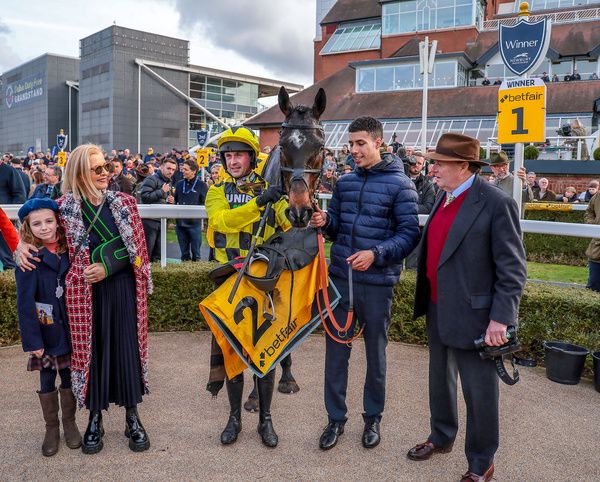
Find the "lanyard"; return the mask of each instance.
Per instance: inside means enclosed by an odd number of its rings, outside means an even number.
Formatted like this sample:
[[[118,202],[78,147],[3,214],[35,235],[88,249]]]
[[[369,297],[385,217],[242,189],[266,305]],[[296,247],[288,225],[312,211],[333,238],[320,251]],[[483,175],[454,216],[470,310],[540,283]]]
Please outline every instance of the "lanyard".
[[[184,182],[182,186],[182,192],[185,196],[186,195],[193,192],[196,193],[195,188],[199,178],[196,176],[195,180],[191,188],[191,189],[186,192],[185,188],[186,182],[186,181],[184,178]]]

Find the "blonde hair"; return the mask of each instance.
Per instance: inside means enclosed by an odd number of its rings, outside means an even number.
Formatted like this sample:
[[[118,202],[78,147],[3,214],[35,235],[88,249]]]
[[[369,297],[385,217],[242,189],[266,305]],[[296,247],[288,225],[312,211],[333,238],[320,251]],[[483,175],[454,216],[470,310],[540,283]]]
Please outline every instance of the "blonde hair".
[[[43,247],[44,245],[43,241],[36,237],[33,233],[30,226],[30,212],[24,219],[19,230],[20,240],[24,243],[31,244],[39,248]],[[58,242],[57,251],[59,253],[63,253],[67,251],[67,241],[65,231],[61,223],[57,212],[54,212],[57,225],[56,237]]]
[[[101,198],[103,194],[94,184],[91,175],[91,166],[90,159],[92,154],[99,154],[102,158],[104,157],[100,147],[93,144],[83,144],[74,149],[69,156],[64,172],[64,176],[62,188],[63,193],[72,193],[74,198],[80,200],[83,198]]]

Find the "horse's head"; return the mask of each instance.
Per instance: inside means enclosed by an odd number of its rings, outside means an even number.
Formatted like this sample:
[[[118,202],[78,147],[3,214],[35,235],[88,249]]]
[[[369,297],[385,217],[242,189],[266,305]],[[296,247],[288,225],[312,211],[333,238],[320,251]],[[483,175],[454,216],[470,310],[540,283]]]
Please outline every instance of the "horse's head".
[[[294,227],[307,227],[313,212],[313,200],[323,163],[324,137],[324,130],[318,120],[326,108],[326,96],[322,87],[317,93],[312,107],[300,105],[294,107],[291,103],[286,89],[281,87],[278,98],[279,106],[285,117],[280,134],[281,158],[281,167],[283,182],[283,186],[289,197],[289,207],[285,213]]]

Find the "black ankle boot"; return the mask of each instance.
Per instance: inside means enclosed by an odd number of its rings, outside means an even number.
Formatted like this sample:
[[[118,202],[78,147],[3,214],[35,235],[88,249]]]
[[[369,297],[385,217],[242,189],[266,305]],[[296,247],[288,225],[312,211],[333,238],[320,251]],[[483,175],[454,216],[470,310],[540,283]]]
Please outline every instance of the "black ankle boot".
[[[261,437],[263,444],[269,447],[276,447],[278,443],[278,437],[274,430],[270,410],[271,403],[274,387],[274,381],[275,371],[273,370],[262,378],[258,380],[259,406],[259,422],[257,430]]]
[[[102,438],[104,435],[104,431],[102,421],[102,416],[101,411],[91,410],[90,413],[88,425],[82,441],[82,452],[86,454],[94,454],[100,452],[103,447],[103,442]]]
[[[150,440],[140,420],[136,407],[126,408],[126,413],[125,422],[126,420],[125,436],[129,438],[129,448],[135,452],[141,452],[147,450],[150,446]]]
[[[227,445],[235,442],[242,427],[241,422],[241,408],[244,382],[243,384],[243,373],[231,380],[227,379],[226,381],[226,385],[230,407],[230,415],[226,426],[221,435],[221,443]]]

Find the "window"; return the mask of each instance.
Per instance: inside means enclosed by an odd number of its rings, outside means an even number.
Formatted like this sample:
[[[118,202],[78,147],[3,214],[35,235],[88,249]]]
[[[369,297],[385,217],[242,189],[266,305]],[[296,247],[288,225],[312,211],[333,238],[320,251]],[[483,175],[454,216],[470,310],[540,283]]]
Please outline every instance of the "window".
[[[387,3],[383,4],[382,16],[383,22],[383,35],[389,35],[419,31],[448,28],[453,28],[459,26],[474,25],[483,20],[483,7],[479,0],[403,0],[405,1]],[[474,12],[474,1],[477,5]]]
[[[420,73],[420,67],[418,63],[399,63],[401,64],[363,67],[357,68],[356,81],[356,92],[378,92],[419,89],[423,87],[423,79]],[[466,69],[462,66],[458,70],[456,60],[435,61],[433,72],[430,76],[430,88],[452,87],[466,85]]]
[[[380,48],[381,32],[381,25],[378,21],[377,23],[370,22],[368,23],[355,23],[341,24],[327,42],[319,54],[330,54],[335,53],[361,50],[376,49]]]
[[[362,68],[358,69],[357,76],[358,76],[357,87],[357,92],[371,92],[375,90],[375,68]]]
[[[535,11],[569,8],[598,3],[598,0],[529,0],[530,7],[530,11],[534,12]],[[515,2],[515,7],[514,11],[517,12],[519,11],[519,2]]]
[[[478,139],[484,149],[490,139],[497,137],[497,130],[496,117],[467,117],[463,118],[446,118],[428,119],[427,126],[427,147],[434,147],[442,134],[449,132],[457,132]],[[391,143],[395,133],[397,141],[406,146],[421,148],[422,129],[420,119],[384,119],[382,121],[385,143]],[[325,147],[335,150],[341,149],[343,145],[348,143],[348,132],[349,122],[324,122],[325,134]],[[590,131],[592,118],[591,114],[555,114],[547,116],[546,127],[546,137],[556,136],[556,128],[576,118]]]

